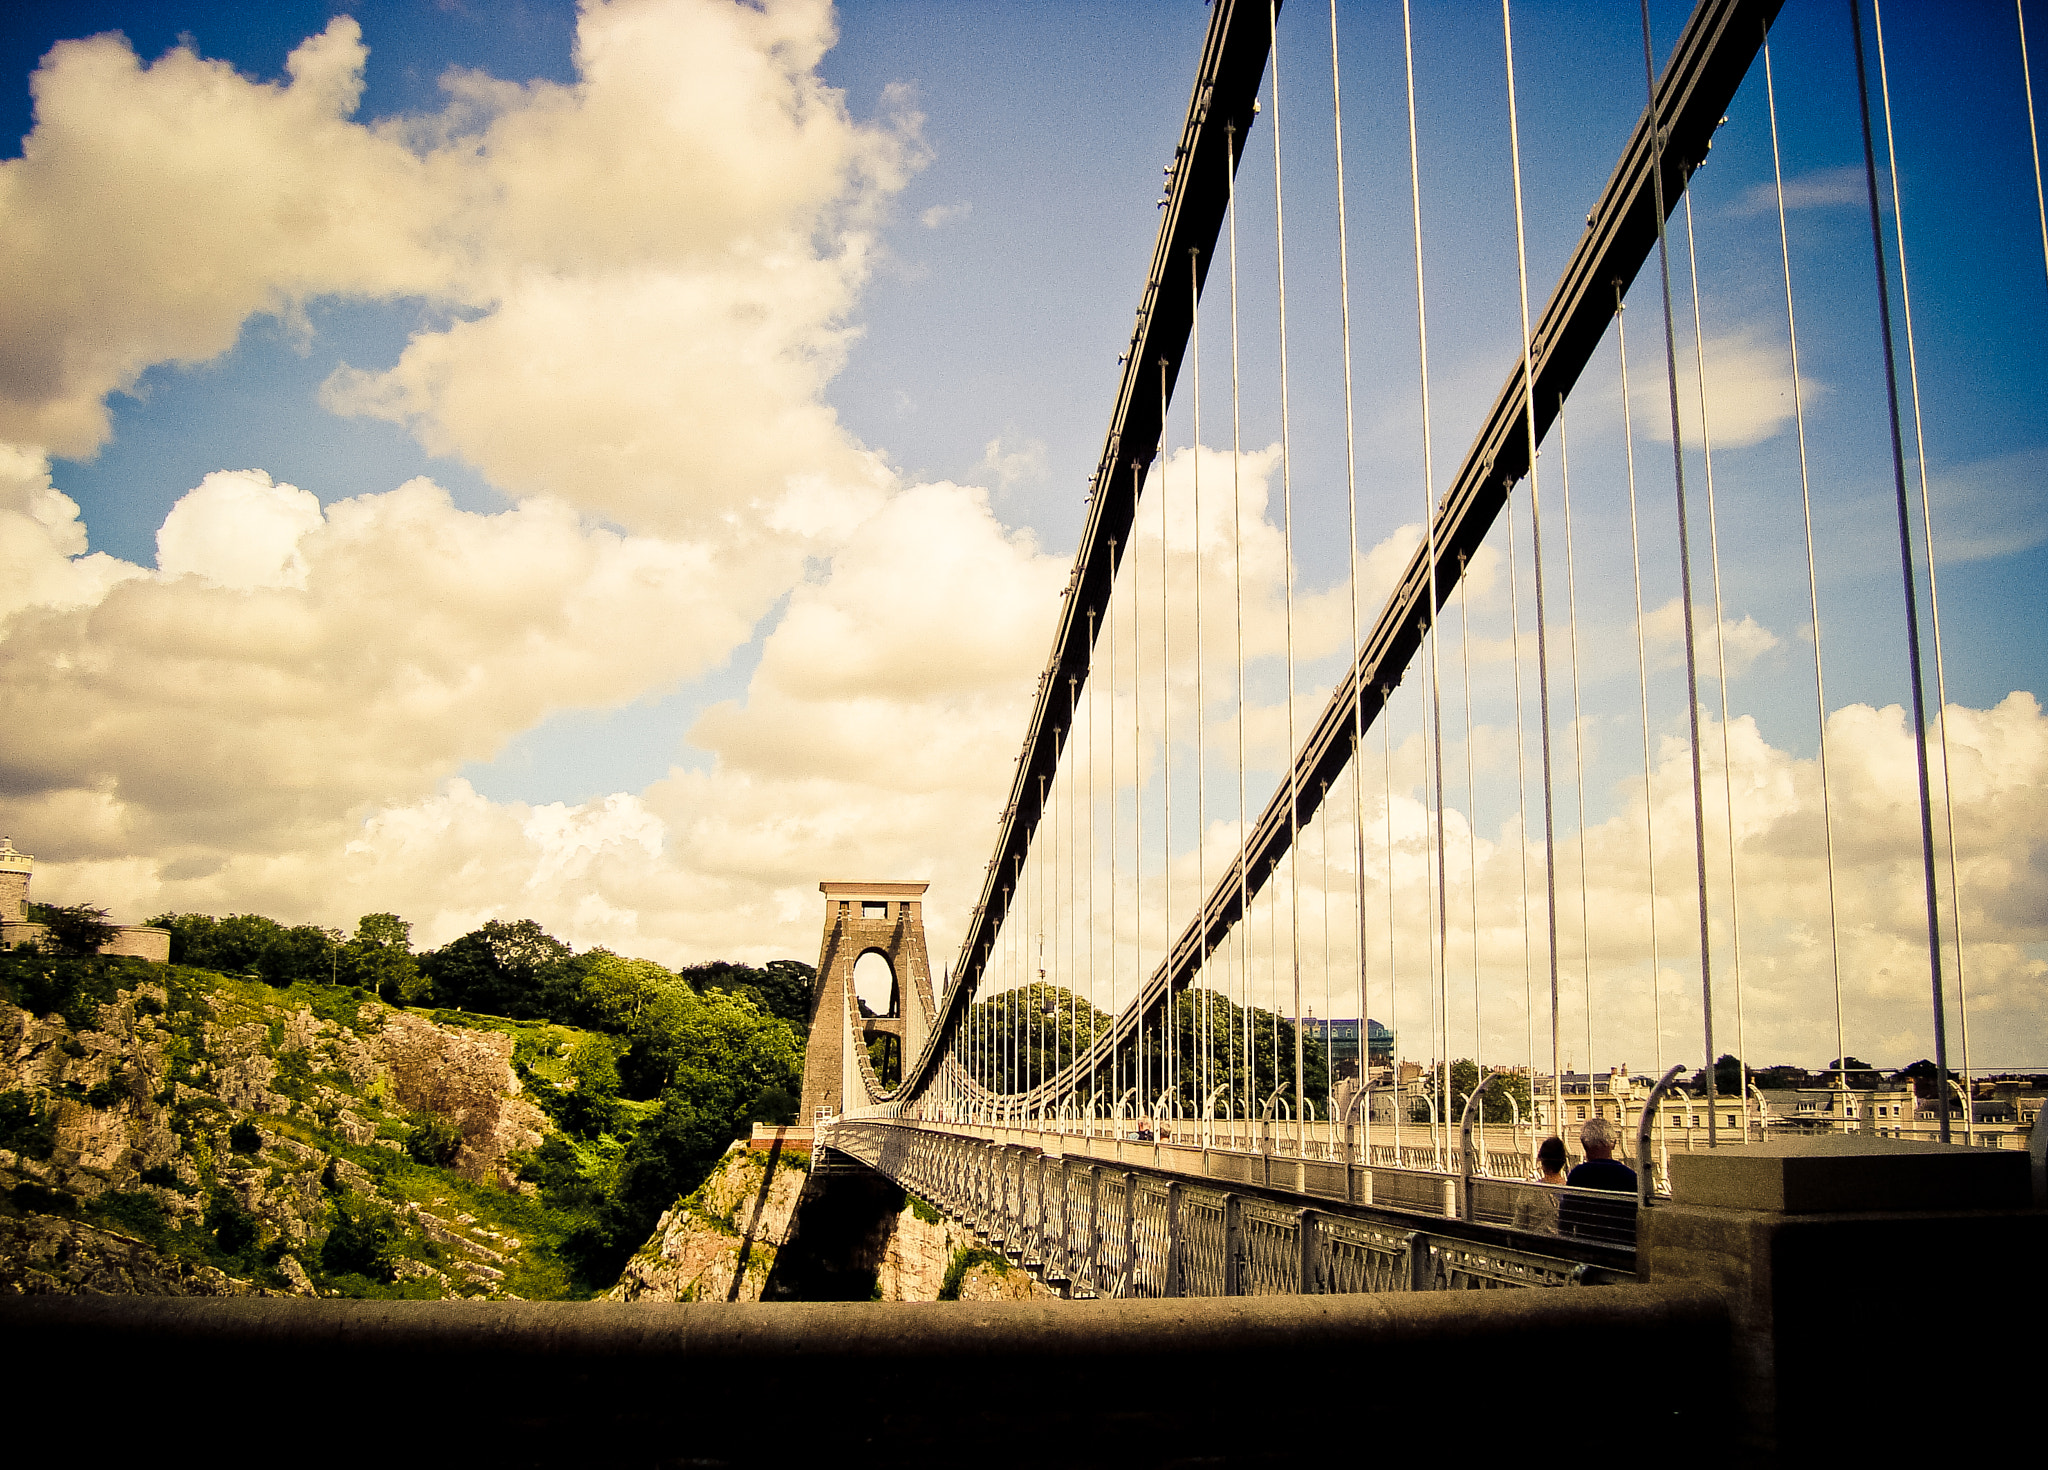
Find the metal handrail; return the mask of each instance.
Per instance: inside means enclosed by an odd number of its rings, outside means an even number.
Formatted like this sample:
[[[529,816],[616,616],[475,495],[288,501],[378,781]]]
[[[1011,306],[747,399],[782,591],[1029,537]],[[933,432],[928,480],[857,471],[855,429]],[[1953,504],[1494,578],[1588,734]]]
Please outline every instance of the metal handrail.
[[[1460,1217],[1469,1220],[1471,1216],[1472,1198],[1472,1151],[1471,1134],[1474,1109],[1479,1105],[1485,1087],[1495,1074],[1493,1068],[1481,1072],[1461,1115],[1460,1171],[1461,1179],[1460,1202]]]
[[[1637,1134],[1637,1201],[1639,1209],[1648,1208],[1652,1197],[1651,1181],[1652,1153],[1651,1133],[1656,1112],[1662,1099],[1683,1068],[1675,1064],[1663,1076],[1649,1094],[1639,1119]]]

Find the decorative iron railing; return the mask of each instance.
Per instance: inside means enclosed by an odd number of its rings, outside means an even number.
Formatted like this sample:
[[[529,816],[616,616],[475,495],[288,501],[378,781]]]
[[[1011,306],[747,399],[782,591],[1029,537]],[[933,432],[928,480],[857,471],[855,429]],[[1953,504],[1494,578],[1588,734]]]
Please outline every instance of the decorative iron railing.
[[[1290,1158],[1284,1183],[1251,1178],[1257,1158],[1211,1151],[1208,1177],[1194,1178],[1169,1166],[1189,1160],[1103,1159],[998,1141],[970,1133],[876,1121],[834,1123],[821,1144],[867,1164],[970,1228],[996,1250],[1066,1296],[1118,1298],[1526,1288],[1633,1281],[1633,1198],[1494,1181],[1474,1181],[1467,1215],[1454,1176],[1383,1167],[1356,1167]],[[1304,1192],[1299,1174],[1317,1171]]]

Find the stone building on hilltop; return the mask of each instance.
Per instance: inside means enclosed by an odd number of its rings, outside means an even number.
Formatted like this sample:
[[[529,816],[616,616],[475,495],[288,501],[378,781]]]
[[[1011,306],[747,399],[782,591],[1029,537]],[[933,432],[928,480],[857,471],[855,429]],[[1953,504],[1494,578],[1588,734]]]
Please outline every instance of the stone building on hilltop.
[[[15,850],[9,838],[0,835],[0,950],[39,944],[48,932],[44,925],[27,918],[26,909],[34,859]],[[144,926],[117,926],[116,933],[100,946],[99,954],[137,957],[155,963],[168,962],[171,936],[169,930]]]

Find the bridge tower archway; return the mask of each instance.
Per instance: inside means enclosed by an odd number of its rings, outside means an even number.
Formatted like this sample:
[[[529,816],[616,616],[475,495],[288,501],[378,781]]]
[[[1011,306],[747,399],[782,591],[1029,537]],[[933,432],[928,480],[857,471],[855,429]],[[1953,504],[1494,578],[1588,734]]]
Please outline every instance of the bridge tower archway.
[[[812,1001],[803,1086],[802,1119],[808,1125],[823,1111],[836,1113],[869,1102],[873,1073],[864,1063],[868,1043],[888,1036],[903,1066],[917,1056],[931,1030],[935,1005],[922,919],[922,897],[929,885],[921,882],[822,882],[819,886],[825,898],[824,930]],[[891,979],[888,1015],[862,1016],[855,979],[855,967],[868,956],[878,956],[887,966]]]

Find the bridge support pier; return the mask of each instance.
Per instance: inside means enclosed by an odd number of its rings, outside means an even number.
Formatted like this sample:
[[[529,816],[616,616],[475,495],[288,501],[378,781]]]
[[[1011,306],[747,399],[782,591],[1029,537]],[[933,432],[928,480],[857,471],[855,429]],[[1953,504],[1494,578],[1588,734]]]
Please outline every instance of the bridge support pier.
[[[1646,1286],[1709,1286],[1727,1301],[1739,1462],[1795,1464],[1864,1444],[1895,1460],[1916,1450],[1949,1456],[2038,1440],[2039,1336],[2048,1291],[2048,1211],[2030,1207],[2026,1155],[1846,1134],[1671,1157],[1673,1200],[1641,1213],[1636,1268]],[[1686,1368],[1683,1360],[1644,1365],[1655,1381]]]

